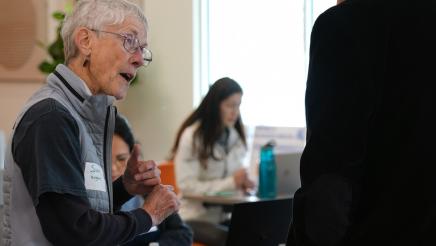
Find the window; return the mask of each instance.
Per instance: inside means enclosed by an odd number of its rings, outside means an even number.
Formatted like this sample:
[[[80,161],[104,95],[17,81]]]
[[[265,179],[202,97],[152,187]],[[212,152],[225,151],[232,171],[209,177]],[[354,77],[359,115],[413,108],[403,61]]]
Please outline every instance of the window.
[[[245,124],[251,126],[259,125],[278,126],[305,126],[305,115],[304,102],[307,71],[308,43],[313,22],[319,14],[336,3],[336,0],[225,0],[207,1],[201,0],[200,15],[200,54],[201,60],[199,65],[201,86],[200,92],[203,96],[207,91],[208,85],[222,77],[229,77],[234,79],[242,86],[244,93],[241,109],[242,118]]]

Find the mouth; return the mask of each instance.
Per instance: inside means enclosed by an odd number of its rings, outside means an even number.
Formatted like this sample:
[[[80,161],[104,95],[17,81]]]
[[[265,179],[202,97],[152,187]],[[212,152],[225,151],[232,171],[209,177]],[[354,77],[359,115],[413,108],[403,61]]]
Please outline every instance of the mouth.
[[[231,119],[231,121],[230,119],[228,123],[232,125],[234,125],[237,121],[237,119]]]
[[[130,73],[120,73],[120,74],[126,81],[130,83],[131,81],[134,77],[134,75]]]

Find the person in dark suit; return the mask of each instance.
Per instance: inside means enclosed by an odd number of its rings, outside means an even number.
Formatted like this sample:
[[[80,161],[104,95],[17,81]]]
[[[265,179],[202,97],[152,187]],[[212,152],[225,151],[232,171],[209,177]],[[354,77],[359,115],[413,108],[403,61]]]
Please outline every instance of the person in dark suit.
[[[302,186],[294,196],[293,220],[288,236],[287,245],[436,245],[436,239],[433,235],[436,230],[436,158],[434,143],[436,136],[436,87],[434,71],[436,67],[436,2],[430,0],[416,1],[396,0],[348,0],[324,12],[317,20],[312,30],[309,69],[306,96],[307,143],[301,161],[301,176]]]

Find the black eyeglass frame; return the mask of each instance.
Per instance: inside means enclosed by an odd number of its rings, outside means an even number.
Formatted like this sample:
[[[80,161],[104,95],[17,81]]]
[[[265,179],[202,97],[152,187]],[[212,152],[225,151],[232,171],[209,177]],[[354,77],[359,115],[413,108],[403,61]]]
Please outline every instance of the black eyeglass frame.
[[[144,63],[143,66],[148,66],[152,61],[152,54],[151,50],[150,50],[145,47],[140,45],[138,38],[137,38],[132,35],[133,36],[118,33],[114,32],[107,31],[94,29],[89,29],[95,32],[99,32],[111,34],[116,35],[122,38],[123,40],[123,46],[126,51],[132,54],[136,52],[139,48],[141,51]],[[132,40],[134,43],[133,47],[129,47],[128,40]]]

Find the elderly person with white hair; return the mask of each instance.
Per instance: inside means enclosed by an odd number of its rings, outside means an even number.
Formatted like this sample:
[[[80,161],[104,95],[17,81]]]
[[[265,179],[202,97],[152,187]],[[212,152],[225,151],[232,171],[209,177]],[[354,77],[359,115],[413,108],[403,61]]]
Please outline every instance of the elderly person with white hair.
[[[66,60],[65,65],[59,65],[53,73],[48,76],[47,83],[30,98],[17,118],[6,156],[4,185],[5,197],[5,214],[3,224],[3,244],[8,245],[117,245],[129,241],[139,234],[147,231],[179,209],[179,202],[171,187],[160,184],[160,172],[154,161],[142,161],[139,157],[139,147],[135,146],[123,176],[112,183],[111,178],[111,147],[116,111],[112,104],[114,100],[124,98],[130,83],[139,68],[151,62],[151,53],[147,48],[147,21],[140,9],[135,5],[125,0],[82,0],[77,2],[71,15],[67,16],[62,29]],[[130,212],[117,211],[122,204],[135,194],[148,194],[143,206]]]

